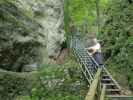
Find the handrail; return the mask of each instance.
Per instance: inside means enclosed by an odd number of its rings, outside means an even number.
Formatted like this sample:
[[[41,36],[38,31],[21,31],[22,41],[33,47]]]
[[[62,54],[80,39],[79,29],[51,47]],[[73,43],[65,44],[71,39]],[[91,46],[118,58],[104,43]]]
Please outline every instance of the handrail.
[[[111,75],[108,70],[104,67],[103,66],[103,70],[109,75],[110,75],[110,76],[115,84],[117,85],[120,90],[121,88],[120,86]]]
[[[102,76],[101,78],[102,71],[103,73],[103,74],[111,79],[111,81],[116,88],[120,90],[122,88],[119,85],[113,78],[109,72],[104,66],[104,65],[99,67],[99,65],[93,57],[93,56],[90,55],[87,51],[85,47],[82,43],[80,39],[75,36],[76,37],[72,38],[71,44],[72,50],[73,50],[75,55],[76,55],[78,62],[79,60],[80,66],[84,76],[88,82],[89,84],[89,90],[86,96],[85,100],[104,100],[105,98],[106,92],[106,90],[107,92],[110,87],[108,86],[112,86],[111,85],[105,82],[103,82],[104,80]],[[109,90],[109,92],[111,92],[113,94],[112,90]],[[120,94],[121,90],[119,93],[115,93],[118,94]],[[102,82],[99,80],[103,80]],[[108,92],[106,93],[110,95]],[[115,90],[114,87],[113,89]],[[107,89],[106,87],[107,85]]]
[[[103,69],[99,68],[92,83],[90,86],[89,90],[86,96],[85,100],[94,100],[95,98],[96,93],[98,85],[100,78],[102,70]]]
[[[106,85],[103,85],[102,92],[101,90],[100,100],[104,100],[105,99],[106,89]]]
[[[81,69],[83,73],[86,78],[86,79],[89,83],[89,90],[86,96],[85,100],[95,100],[95,97],[98,97],[99,100],[104,100],[106,88],[105,85],[102,89],[102,92],[101,90],[101,86],[100,82],[102,81],[100,81],[103,68],[99,68],[98,66],[99,66],[92,56],[90,54],[89,55],[87,51],[81,43],[79,39],[73,39],[75,40],[71,42],[73,42],[72,45],[74,53],[77,57],[80,63],[81,67]],[[88,61],[94,64],[95,65],[90,66],[97,72],[93,72],[91,73],[90,70],[88,70],[89,65],[87,65],[86,61]],[[87,78],[87,74],[90,76],[88,77]],[[90,74],[93,74],[93,78],[92,75]],[[89,72],[87,73],[85,72]],[[91,79],[88,79],[89,78]]]

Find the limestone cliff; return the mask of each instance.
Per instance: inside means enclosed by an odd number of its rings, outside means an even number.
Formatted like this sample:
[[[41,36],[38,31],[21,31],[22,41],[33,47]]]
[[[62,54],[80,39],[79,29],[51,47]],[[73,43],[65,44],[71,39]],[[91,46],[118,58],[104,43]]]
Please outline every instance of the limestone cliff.
[[[0,64],[1,68],[8,70],[19,71],[27,71],[36,70],[37,66],[41,66],[40,65],[45,57],[46,58],[43,52],[46,47],[48,52],[49,57],[56,58],[58,55],[60,51],[61,47],[61,45],[65,39],[64,34],[65,34],[64,30],[64,26],[63,19],[64,19],[63,12],[63,0],[1,0],[0,3],[0,55]]]

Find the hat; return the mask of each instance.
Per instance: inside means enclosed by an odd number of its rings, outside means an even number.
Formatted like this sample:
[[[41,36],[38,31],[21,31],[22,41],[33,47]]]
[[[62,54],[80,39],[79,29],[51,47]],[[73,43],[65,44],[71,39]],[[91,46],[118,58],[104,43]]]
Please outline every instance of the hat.
[[[90,47],[96,45],[98,42],[96,38],[92,38],[94,39],[90,39],[88,42],[88,46]]]

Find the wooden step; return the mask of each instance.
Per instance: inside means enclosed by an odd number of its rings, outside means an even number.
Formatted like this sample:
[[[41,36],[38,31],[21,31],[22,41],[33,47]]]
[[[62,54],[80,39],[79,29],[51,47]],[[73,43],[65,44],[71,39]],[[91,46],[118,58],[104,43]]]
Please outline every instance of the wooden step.
[[[121,94],[121,90],[117,89],[106,89],[106,94],[109,95],[120,95]]]
[[[108,75],[103,75],[102,77],[103,79],[108,78],[110,78],[110,76]]]
[[[106,96],[110,99],[108,100],[133,100],[133,96],[121,95],[108,95]]]
[[[108,83],[110,84],[103,84],[107,86],[105,87],[108,89],[118,89],[117,85],[113,83]]]
[[[106,91],[107,93],[118,94],[122,91],[118,89],[106,89]]]
[[[107,83],[111,83],[113,81],[109,78],[105,79],[103,79],[102,78],[101,83],[106,84]]]
[[[120,92],[122,90],[118,89],[106,89],[106,91],[116,92]]]

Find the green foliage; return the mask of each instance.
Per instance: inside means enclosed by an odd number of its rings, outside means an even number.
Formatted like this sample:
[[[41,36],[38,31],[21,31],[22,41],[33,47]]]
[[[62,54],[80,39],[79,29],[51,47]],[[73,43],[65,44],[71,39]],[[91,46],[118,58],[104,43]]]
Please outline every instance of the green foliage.
[[[65,22],[66,36],[70,36],[73,35],[69,33],[72,33],[69,31],[73,29],[72,25],[73,27],[73,25],[77,27],[78,25],[80,28],[80,29],[82,32],[82,34],[84,30],[82,29],[84,24],[88,25],[87,28],[87,29],[90,33],[92,32],[96,32],[97,28],[97,20],[96,5],[96,0],[65,0]],[[100,0],[99,5],[100,13],[102,14],[108,3],[108,0]]]
[[[95,2],[90,0],[91,1],[85,0],[72,0],[71,2],[70,0],[69,9],[69,10],[71,18],[75,23],[75,24],[80,25],[85,21],[83,20],[87,20],[87,23],[89,19],[89,23],[93,23],[93,22],[95,18],[95,14],[94,16],[95,12],[94,14],[95,10]]]
[[[84,90],[85,85],[84,84],[81,80],[81,74],[78,63],[76,62],[72,56],[66,60],[66,61],[64,65],[43,65],[43,67],[36,73],[24,73],[6,72],[1,72],[0,75],[0,80],[4,80],[2,81],[0,81],[0,98],[4,98],[4,100],[14,99],[15,100],[80,100],[84,98],[83,96],[85,95],[85,88]],[[18,97],[15,99],[13,98]],[[3,89],[5,90],[2,90]]]
[[[37,73],[20,73],[12,72],[8,71],[0,70],[0,100],[13,100],[19,95],[30,95],[30,93],[32,89],[38,81],[37,80]]]
[[[133,53],[133,33],[132,35],[133,31],[133,4],[131,4],[127,1],[129,0],[112,0],[112,1],[106,12],[107,16],[107,19],[102,31],[101,38],[104,42],[104,47],[103,52],[105,55],[105,60],[107,61],[106,63],[116,76],[121,83],[122,84],[126,86],[127,84],[133,91],[133,75],[131,74],[133,70],[133,60],[132,62],[133,56],[132,57]],[[125,77],[125,82],[128,82],[124,84],[123,83],[121,80],[124,80],[120,78],[120,76]],[[126,74],[125,72],[126,70]]]
[[[67,59],[65,64],[63,65],[44,65],[44,67],[40,69],[39,73],[40,79],[41,84],[37,86],[38,87],[32,89],[32,93],[31,97],[22,97],[24,98],[20,100],[25,100],[25,98],[29,98],[26,100],[79,100],[83,99],[83,94],[81,97],[81,92],[83,92],[82,87],[84,86],[83,82],[79,81],[81,80],[80,77],[81,73],[80,72],[79,65],[75,61],[72,56]]]

